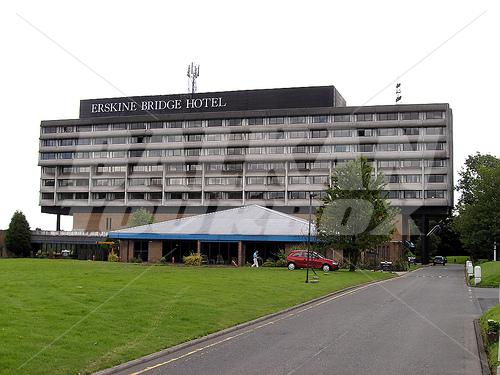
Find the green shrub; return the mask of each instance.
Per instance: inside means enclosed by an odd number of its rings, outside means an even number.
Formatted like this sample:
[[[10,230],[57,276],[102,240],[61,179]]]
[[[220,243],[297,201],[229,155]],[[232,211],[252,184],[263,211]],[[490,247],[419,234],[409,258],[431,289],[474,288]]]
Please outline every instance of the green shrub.
[[[392,265],[392,270],[395,271],[407,271],[408,269],[408,262],[403,259],[399,259],[395,261],[394,261]]]
[[[201,266],[202,262],[202,256],[199,254],[192,253],[188,256],[184,256],[183,258],[183,262],[185,265],[192,266]]]
[[[143,262],[141,258],[138,258],[134,257],[131,259],[131,263],[141,263]]]
[[[160,258],[159,261],[161,264],[166,264],[167,262],[166,258],[164,256]]]
[[[277,259],[275,262],[275,266],[278,267],[287,267],[288,262],[287,261],[287,254],[285,250],[281,249],[276,255],[277,255]]]
[[[494,333],[498,333],[500,329],[500,322],[497,321],[492,319],[488,319],[487,322],[488,329],[487,332]]]
[[[265,267],[274,267],[276,266],[275,262],[269,259],[268,259],[264,262],[263,262],[262,266]]]

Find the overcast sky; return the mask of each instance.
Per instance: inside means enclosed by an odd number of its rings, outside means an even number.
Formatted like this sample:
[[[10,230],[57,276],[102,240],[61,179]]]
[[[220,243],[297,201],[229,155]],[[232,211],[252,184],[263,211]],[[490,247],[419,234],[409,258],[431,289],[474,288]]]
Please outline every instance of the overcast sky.
[[[394,102],[394,81],[402,82],[403,103],[450,102],[454,116],[455,173],[468,155],[477,151],[498,155],[499,119],[497,115],[500,60],[499,55],[500,22],[498,1],[313,1],[248,1],[244,3],[236,1],[31,1],[1,2],[0,25],[2,52],[0,61],[1,103],[0,146],[1,179],[0,188],[0,228],[6,228],[14,211],[18,208],[25,213],[32,228],[55,229],[55,216],[42,214],[38,205],[39,176],[38,153],[39,124],[41,120],[78,118],[79,99],[105,97],[184,93],[187,89],[186,67],[193,60],[201,64],[198,92],[319,85],[335,85],[349,105],[390,104]],[[71,217],[63,220],[63,229],[72,229]]]

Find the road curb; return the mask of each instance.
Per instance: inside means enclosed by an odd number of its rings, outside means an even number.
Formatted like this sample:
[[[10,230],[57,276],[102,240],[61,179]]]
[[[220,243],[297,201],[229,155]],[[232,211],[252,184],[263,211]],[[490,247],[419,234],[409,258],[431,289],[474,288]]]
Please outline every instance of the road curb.
[[[480,361],[481,369],[481,374],[484,375],[491,375],[491,373],[488,362],[487,355],[485,349],[482,335],[481,330],[478,319],[474,319],[474,327],[476,338],[478,348],[478,352]]]
[[[118,365],[110,368],[98,371],[93,375],[111,375],[126,370],[130,368],[147,362],[182,350],[199,344],[224,335],[260,322],[273,318],[327,299],[340,294],[363,287],[374,285],[397,279],[405,276],[412,272],[418,271],[418,269],[409,272],[404,275],[382,280],[371,281],[336,291],[328,294],[276,312],[218,331],[199,338],[194,339],[177,345]]]

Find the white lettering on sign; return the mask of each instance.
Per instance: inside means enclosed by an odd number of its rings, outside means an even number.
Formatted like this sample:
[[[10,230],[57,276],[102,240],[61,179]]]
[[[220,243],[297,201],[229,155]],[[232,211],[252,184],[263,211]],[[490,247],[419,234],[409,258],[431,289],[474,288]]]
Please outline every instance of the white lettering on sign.
[[[109,113],[130,112],[134,112],[139,110],[145,112],[150,112],[186,109],[215,108],[221,108],[226,107],[227,104],[222,97],[208,97],[204,98],[186,98],[184,102],[180,99],[160,100],[145,100],[138,102],[133,101],[119,102],[91,103],[91,113]]]

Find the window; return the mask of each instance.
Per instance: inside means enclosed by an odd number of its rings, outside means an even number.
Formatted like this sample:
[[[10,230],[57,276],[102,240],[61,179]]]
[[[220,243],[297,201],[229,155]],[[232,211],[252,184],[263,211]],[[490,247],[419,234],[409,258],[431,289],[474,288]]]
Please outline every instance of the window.
[[[202,121],[200,120],[191,120],[186,122],[186,127],[189,128],[198,128],[202,127]],[[220,121],[221,123],[221,120],[217,120],[215,121]],[[212,121],[211,119],[210,121]]]
[[[102,152],[95,152],[93,153],[93,157],[97,159],[98,158],[108,158],[108,152],[104,151],[105,152],[100,151]]]
[[[372,121],[373,119],[373,114],[358,114],[356,115],[357,121]]]
[[[225,149],[219,148],[209,148],[205,149],[205,154],[208,155],[224,155],[225,153]]]
[[[162,186],[162,178],[151,178],[149,181],[149,186]]]
[[[300,161],[302,162],[290,162],[289,167],[290,170],[309,170],[310,168],[309,163],[305,161]]]
[[[285,182],[285,177],[283,176],[270,176],[268,177],[267,178],[267,185],[283,185]]]
[[[444,132],[445,128],[443,127],[428,127],[430,128],[425,128],[426,135],[443,135],[446,133]]]
[[[397,168],[401,165],[400,164],[399,160],[382,160],[378,161],[378,167],[381,168]]]
[[[107,124],[100,124],[98,125],[94,125],[94,131],[105,131],[109,130],[109,125]]]
[[[292,124],[302,124],[307,123],[307,119],[306,116],[294,116],[289,118],[289,123]]]
[[[441,142],[437,143],[426,143],[425,145],[425,149],[428,150],[444,150],[445,148],[445,143]]]
[[[430,112],[426,112],[425,116],[427,120],[430,119],[442,119],[443,117],[443,112],[441,111],[428,111]]]
[[[165,156],[182,156],[183,154],[183,149],[167,149],[169,150],[165,150]]]
[[[74,199],[77,200],[88,200],[89,195],[88,192],[76,192],[75,195]]]
[[[126,170],[126,166],[124,165],[114,166],[110,166],[98,165],[96,169],[96,172],[97,174],[102,173],[108,173],[125,172]]]
[[[294,146],[290,148],[290,153],[294,154],[301,153],[307,153],[308,151],[308,146],[300,145],[298,146]]]
[[[241,200],[243,195],[241,191],[237,191],[239,192],[227,192],[226,195],[226,199],[237,199]]]
[[[316,116],[312,116],[312,123],[328,123],[329,121],[329,116],[327,115],[318,115]]]
[[[379,128],[381,129],[377,129],[378,135],[381,136],[397,136],[398,134],[398,129],[396,128]]]
[[[446,160],[444,159],[436,159],[432,160],[428,160],[426,161],[426,165],[429,167],[446,167]]]
[[[238,118],[233,118],[235,119],[230,119],[226,120],[226,125],[229,126],[241,126],[242,124],[242,119]]]
[[[108,143],[108,139],[106,138],[95,138],[94,141],[94,145],[107,145]]]
[[[307,131],[291,131],[293,132],[288,132],[288,135],[290,139],[307,139],[309,134],[309,132]]]
[[[421,161],[419,160],[403,160],[401,166],[404,168],[420,168],[421,166]]]
[[[129,153],[129,157],[143,157],[145,153],[145,150],[130,150]]]
[[[42,140],[42,146],[49,147],[54,147],[58,146],[58,141],[54,139],[50,139],[46,140]]]
[[[227,149],[227,155],[244,155],[245,153],[245,148],[241,147],[230,147],[228,148]]]
[[[426,190],[425,193],[425,198],[432,199],[444,199],[445,197],[445,191],[443,190]]]
[[[376,136],[376,130],[374,129],[358,129],[357,132],[357,136],[360,137],[367,137]]]
[[[308,192],[302,191],[291,191],[293,192],[288,192],[288,198],[293,200],[294,199],[309,199],[309,195]]]
[[[250,200],[256,199],[260,200],[264,200],[265,198],[265,193],[263,192],[246,192],[246,198]]]
[[[164,125],[164,123],[162,122],[153,122],[151,123],[150,124],[150,129],[163,129]]]
[[[409,174],[407,175],[402,175],[401,178],[402,182],[405,183],[420,183],[421,181],[421,175],[419,174]]]
[[[273,125],[284,124],[284,117],[270,117],[268,120],[269,125]]]
[[[113,144],[126,144],[127,142],[127,138],[125,137],[115,137],[110,139],[112,145]]]
[[[420,190],[405,190],[403,193],[403,197],[406,199],[421,199],[422,197],[422,191]]]
[[[267,147],[267,154],[284,154],[285,152],[285,147],[278,146],[274,146],[272,147]]]
[[[185,185],[185,181],[184,178],[166,178],[166,185],[170,186],[181,185]]]
[[[190,200],[200,200],[202,196],[202,193],[200,192],[188,192],[187,195],[187,199]]]
[[[44,200],[53,200],[54,198],[54,193],[42,193],[41,195],[41,199]]]
[[[247,153],[250,154],[264,154],[265,152],[265,147],[250,147],[247,149]]]
[[[193,149],[185,149],[185,156],[200,156],[201,154],[201,149],[199,148],[195,148]]]
[[[402,112],[401,115],[402,120],[419,120],[419,112]]]
[[[313,145],[311,146],[310,147],[310,153],[330,153],[331,151],[331,146],[327,145]]]
[[[266,177],[260,176],[255,176],[253,177],[247,177],[247,179],[246,183],[249,185],[264,185],[266,180]]]
[[[247,163],[247,170],[250,171],[263,171],[267,170],[267,164],[265,163]]]
[[[390,183],[399,183],[399,175],[393,175],[389,174],[384,176],[385,182]]]
[[[403,151],[418,151],[419,147],[418,148],[418,143],[406,143],[404,144],[403,145]]]
[[[263,125],[264,121],[263,122],[263,118],[249,118],[248,121],[248,125]]]
[[[150,143],[161,143],[163,141],[163,137],[160,135],[154,135],[150,137],[149,140]]]
[[[58,200],[72,200],[74,196],[73,193],[59,193],[57,194]]]
[[[289,179],[289,184],[308,184],[308,180],[307,176],[290,176]]]
[[[191,186],[198,186],[202,184],[202,179],[198,177],[189,177],[184,181],[186,181],[186,185]]]
[[[182,135],[170,135],[166,136],[166,141],[169,142],[182,142]]]
[[[202,140],[203,135],[201,134],[190,134],[185,136],[187,142],[197,142]]]
[[[163,155],[163,150],[149,150],[148,153],[148,157],[162,157]]]
[[[73,157],[73,153],[69,152],[61,152],[63,153],[58,153],[58,158],[61,159],[72,159]],[[81,154],[86,154],[86,158],[90,157],[89,156],[89,153],[83,153]]]
[[[311,138],[327,138],[328,136],[328,130],[312,130],[311,133]]]
[[[260,140],[265,139],[265,133],[258,132],[260,133],[249,133],[248,135],[248,139],[251,140]]]
[[[245,133],[230,133],[232,134],[228,134],[228,140],[244,140],[245,138]]]
[[[55,180],[53,179],[45,179],[47,180],[42,180],[42,185],[47,187],[51,187],[55,186]]]
[[[77,132],[91,132],[92,130],[92,126],[88,125],[85,125],[81,126],[77,126],[76,129]]]
[[[172,122],[167,122],[166,124],[166,128],[182,128],[183,126],[182,121],[174,121]]]
[[[430,175],[426,175],[426,181],[429,183],[444,183],[446,175],[440,174],[428,174]]]
[[[70,133],[74,132],[74,129],[76,129],[72,126],[64,126],[61,128],[61,132],[64,133]]]
[[[147,128],[147,123],[140,122],[142,123],[130,123],[130,130],[143,130]]]
[[[152,164],[154,165],[132,165],[129,172],[134,173],[154,172],[161,172],[162,170],[162,165],[160,164],[156,165]]]
[[[75,142],[75,140],[73,139],[61,139],[60,142],[60,146],[73,146]]]
[[[403,135],[419,135],[420,133],[420,129],[418,128],[403,128]]]
[[[373,144],[361,144],[358,146],[359,152],[374,152],[375,150],[375,145]]]
[[[334,116],[334,122],[350,122],[350,114],[337,114],[335,115]]]
[[[285,197],[285,193],[282,191],[276,191],[272,192],[267,192],[267,199],[272,200],[279,200],[277,199],[283,200]]]
[[[183,164],[167,164],[166,166],[166,170],[169,171],[185,171],[185,165]]]
[[[380,151],[398,151],[399,149],[399,144],[378,144],[377,146],[377,150]]]
[[[268,139],[284,139],[285,137],[285,133],[283,132],[269,132],[268,135]]]
[[[207,121],[207,126],[210,127],[218,127],[222,126],[222,120],[220,119],[211,119]]]
[[[115,123],[117,124],[112,124],[111,126],[112,130],[127,130],[127,124],[125,123]]]
[[[329,176],[310,176],[309,179],[309,183],[314,184],[328,184],[329,182]]]
[[[220,141],[224,139],[223,136],[223,134],[206,134],[205,138],[206,138],[207,141]]]
[[[224,164],[218,163],[210,163],[206,165],[207,171],[223,171],[224,169]]]
[[[132,200],[144,200],[145,198],[145,193],[133,192],[131,193],[129,193],[129,199]]]
[[[42,133],[45,134],[52,134],[57,133],[57,126],[47,126],[42,128]]]
[[[210,200],[218,200],[223,199],[223,193],[221,192],[206,192],[205,195],[205,199]]]
[[[334,145],[334,147],[333,151],[336,152],[351,152],[351,145]]]
[[[330,167],[330,162],[328,161],[316,161],[309,163],[310,170],[311,169],[329,169]]]
[[[129,186],[147,186],[147,180],[143,178],[138,178],[134,179],[129,179]]]
[[[51,175],[55,174],[55,167],[42,167],[42,173],[47,175]]]
[[[393,113],[378,113],[377,116],[377,120],[380,121],[393,121],[398,119],[398,113],[391,112]]]
[[[170,192],[165,194],[166,199],[175,200],[179,200],[183,199],[183,194],[180,192]]]
[[[400,197],[400,192],[397,190],[389,190],[387,191],[383,191],[381,192],[382,197],[386,199],[399,199]]]
[[[333,136],[336,137],[351,137],[352,135],[351,130],[347,129],[341,129],[337,130],[333,130]]]

